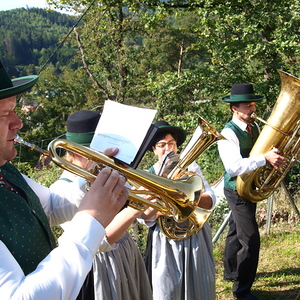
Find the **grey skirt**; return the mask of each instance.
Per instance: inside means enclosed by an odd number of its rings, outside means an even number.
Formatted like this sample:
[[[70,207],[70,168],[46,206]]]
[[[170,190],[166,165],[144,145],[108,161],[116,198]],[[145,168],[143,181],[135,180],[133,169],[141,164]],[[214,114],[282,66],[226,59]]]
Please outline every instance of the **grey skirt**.
[[[194,234],[188,238],[180,241],[176,241],[168,238],[160,231],[159,226],[156,226],[152,233],[151,274],[154,300],[215,300],[215,268],[213,255],[211,229],[207,222],[198,234]]]
[[[97,254],[93,262],[95,289],[95,300],[152,300],[152,291],[146,270],[144,261],[136,244],[128,232],[125,232],[118,242],[118,248],[112,251],[104,252]]]

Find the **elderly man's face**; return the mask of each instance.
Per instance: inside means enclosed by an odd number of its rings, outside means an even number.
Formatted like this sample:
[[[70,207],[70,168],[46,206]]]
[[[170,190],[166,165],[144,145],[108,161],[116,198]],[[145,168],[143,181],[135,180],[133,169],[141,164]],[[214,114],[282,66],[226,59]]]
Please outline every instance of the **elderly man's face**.
[[[18,129],[22,128],[23,125],[21,120],[17,116],[14,110],[16,105],[16,98],[17,97],[13,96],[8,98],[0,100],[0,166],[4,165],[8,161],[12,160],[16,155],[16,150],[14,146],[14,139],[16,136]]]

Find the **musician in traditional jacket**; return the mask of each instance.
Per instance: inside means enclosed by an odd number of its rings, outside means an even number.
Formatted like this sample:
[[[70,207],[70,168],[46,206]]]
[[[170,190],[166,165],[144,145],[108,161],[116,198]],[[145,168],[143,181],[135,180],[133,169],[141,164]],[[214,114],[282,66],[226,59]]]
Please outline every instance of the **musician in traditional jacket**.
[[[171,239],[164,234],[157,223],[157,218],[160,214],[146,214],[146,211],[142,216],[146,224],[150,227],[147,241],[146,252],[146,265],[149,277],[152,284],[154,300],[189,300],[193,299],[202,300],[211,300],[215,299],[215,269],[213,255],[211,230],[209,224],[206,222],[201,230],[182,240],[177,240]],[[172,152],[177,153],[178,147],[185,141],[186,135],[185,131],[180,127],[170,125],[164,121],[159,121],[154,124],[159,128],[149,148],[158,157],[158,162],[151,167],[149,171],[158,175],[165,176],[170,172],[163,167],[169,163],[166,155]],[[189,171],[197,173],[202,179],[204,186],[204,190],[198,206],[207,209],[212,209],[216,202],[216,198],[212,190],[206,180],[205,180],[198,164],[194,162],[188,167]]]
[[[259,231],[256,219],[256,203],[249,202],[240,197],[236,190],[236,180],[237,176],[250,172],[268,163],[277,169],[284,164],[285,158],[280,155],[278,149],[273,149],[265,154],[249,157],[250,152],[259,134],[259,128],[250,115],[256,111],[256,102],[261,101],[265,96],[255,94],[252,84],[247,83],[233,84],[230,95],[222,97],[222,101],[229,103],[231,111],[233,115],[231,121],[227,123],[221,133],[227,139],[218,141],[219,153],[225,168],[224,181],[224,194],[232,211],[229,222],[229,230],[227,236],[224,257],[224,280],[233,281],[232,291],[235,299],[252,300],[260,299],[251,293],[251,288],[255,278],[259,259],[260,239]]]
[[[45,188],[21,174],[10,161],[16,157],[14,142],[18,130],[22,128],[22,122],[15,113],[16,103],[16,96],[31,88],[38,81],[38,76],[27,76],[11,80],[0,61],[0,298],[4,300],[13,299],[32,299],[41,300],[76,299],[78,295],[86,277],[91,268],[94,255],[98,250],[105,233],[105,228],[111,221],[125,203],[128,193],[124,185],[126,180],[119,173],[106,168],[101,171],[79,208],[65,199],[50,193],[49,189]],[[70,229],[65,231],[59,239],[58,247],[49,226],[62,223],[71,219]],[[107,155],[114,155],[113,151],[107,151]]]

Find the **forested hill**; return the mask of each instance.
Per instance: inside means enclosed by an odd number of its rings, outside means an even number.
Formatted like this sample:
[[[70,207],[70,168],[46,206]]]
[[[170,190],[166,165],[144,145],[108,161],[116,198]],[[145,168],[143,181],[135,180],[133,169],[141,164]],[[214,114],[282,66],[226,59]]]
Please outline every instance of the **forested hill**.
[[[28,66],[32,66],[30,73],[35,66],[42,66],[56,49],[62,39],[64,38],[76,21],[74,17],[66,14],[62,14],[55,11],[37,8],[21,8],[5,11],[0,11],[0,58],[6,66],[11,76],[20,76],[27,75],[28,71]],[[59,50],[51,59],[51,63],[55,64],[59,61],[60,65],[66,65],[75,52],[69,44],[64,44]]]

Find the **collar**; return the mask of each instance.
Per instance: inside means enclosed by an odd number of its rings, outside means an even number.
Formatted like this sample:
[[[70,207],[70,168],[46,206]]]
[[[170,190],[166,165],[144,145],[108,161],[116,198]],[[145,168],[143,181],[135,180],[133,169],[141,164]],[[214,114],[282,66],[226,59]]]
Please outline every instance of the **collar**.
[[[234,115],[233,114],[232,120],[241,130],[246,131],[247,123],[244,122],[240,120]]]

